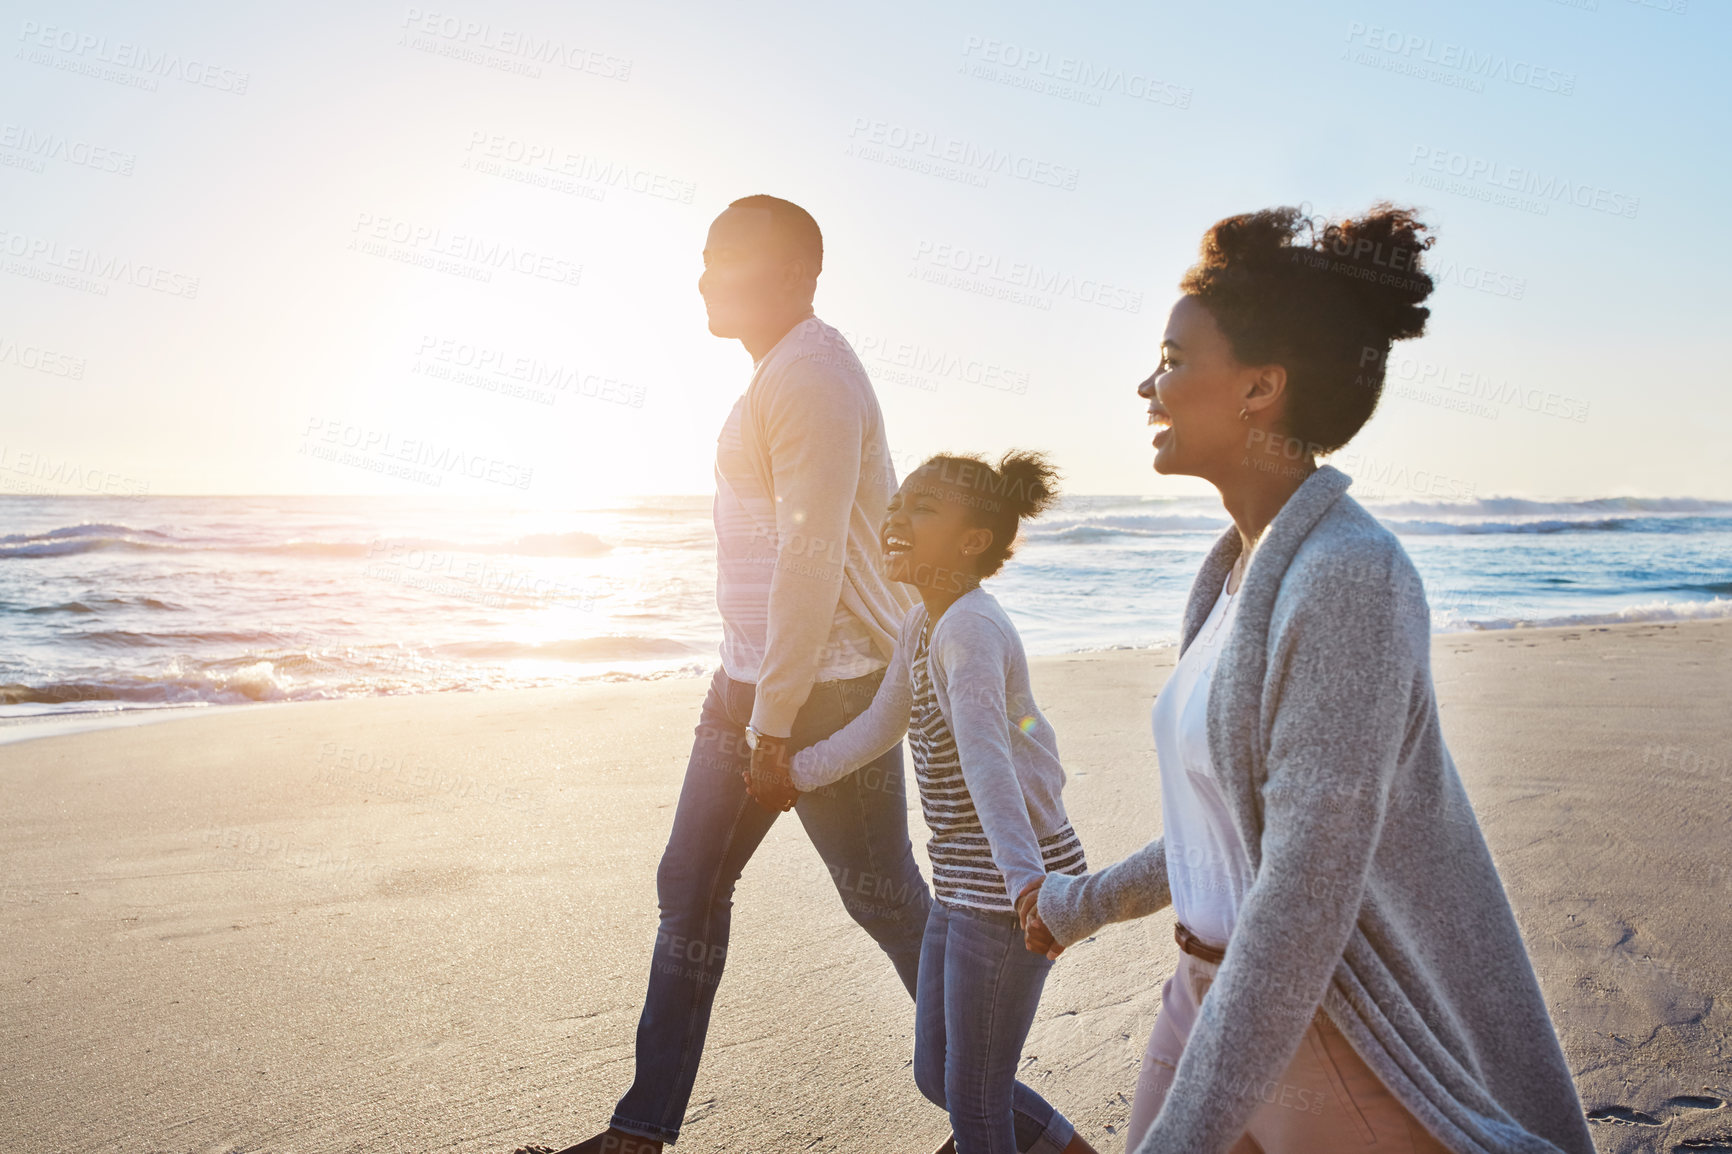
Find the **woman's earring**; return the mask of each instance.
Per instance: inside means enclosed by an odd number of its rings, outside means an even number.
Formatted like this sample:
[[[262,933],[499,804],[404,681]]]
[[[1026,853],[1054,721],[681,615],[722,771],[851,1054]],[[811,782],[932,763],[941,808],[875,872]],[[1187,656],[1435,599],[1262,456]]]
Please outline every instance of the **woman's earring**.
[[[1248,406],[1241,409],[1239,416],[1241,421],[1248,421]]]

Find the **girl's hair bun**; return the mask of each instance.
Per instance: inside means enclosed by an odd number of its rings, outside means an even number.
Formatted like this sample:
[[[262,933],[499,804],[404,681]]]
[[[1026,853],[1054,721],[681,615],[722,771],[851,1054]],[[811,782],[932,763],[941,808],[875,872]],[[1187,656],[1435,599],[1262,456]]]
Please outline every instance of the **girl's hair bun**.
[[[983,578],[994,575],[1012,554],[1020,522],[1042,514],[1057,501],[1059,473],[1044,453],[1013,449],[1003,455],[996,465],[976,454],[941,454],[928,458],[921,467],[932,467],[938,471],[938,481],[963,492],[972,525],[992,530],[993,542],[978,560],[978,575]]]
[[[995,470],[1002,482],[1006,501],[1019,520],[1034,517],[1047,510],[1057,498],[1057,472],[1043,453],[1012,449],[1002,457]]]

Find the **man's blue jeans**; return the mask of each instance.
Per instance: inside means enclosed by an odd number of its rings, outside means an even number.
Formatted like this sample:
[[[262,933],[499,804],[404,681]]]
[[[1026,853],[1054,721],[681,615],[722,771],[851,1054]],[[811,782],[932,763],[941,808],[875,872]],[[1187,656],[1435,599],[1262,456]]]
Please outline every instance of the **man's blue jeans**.
[[[727,950],[733,889],[745,866],[778,815],[762,809],[747,793],[742,777],[751,757],[743,733],[752,713],[755,686],[730,679],[718,669],[703,707],[668,843],[656,874],[660,919],[646,998],[636,1037],[636,1079],[617,1107],[610,1124],[624,1132],[668,1142],[676,1140],[690,1099]],[[794,810],[828,868],[845,908],[889,956],[911,997],[915,993],[921,946],[932,898],[913,856],[907,825],[901,745],[832,785],[801,795]],[[802,749],[838,731],[870,705],[883,672],[861,678],[817,683],[797,716],[791,734],[790,750]]]

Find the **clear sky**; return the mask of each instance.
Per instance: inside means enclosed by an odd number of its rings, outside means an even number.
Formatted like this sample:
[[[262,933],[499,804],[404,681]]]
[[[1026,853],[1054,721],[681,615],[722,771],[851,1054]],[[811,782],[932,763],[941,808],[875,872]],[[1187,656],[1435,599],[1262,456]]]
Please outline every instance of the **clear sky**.
[[[708,336],[695,284],[707,222],[734,197],[764,191],[804,204],[827,237],[817,313],[851,336],[876,381],[899,466],[933,450],[1051,449],[1076,493],[1199,493],[1204,486],[1152,474],[1144,407],[1131,390],[1152,368],[1165,316],[1204,228],[1223,215],[1284,203],[1340,215],[1385,198],[1420,206],[1437,231],[1430,332],[1397,348],[1383,406],[1336,464],[1380,489],[1417,496],[1732,496],[1728,378],[1728,7],[1705,0],[1268,3],[533,3],[5,4],[0,102],[0,492],[47,488],[174,493],[441,493],[550,504],[591,504],[624,494],[708,492],[716,431],[751,371],[741,346]]]

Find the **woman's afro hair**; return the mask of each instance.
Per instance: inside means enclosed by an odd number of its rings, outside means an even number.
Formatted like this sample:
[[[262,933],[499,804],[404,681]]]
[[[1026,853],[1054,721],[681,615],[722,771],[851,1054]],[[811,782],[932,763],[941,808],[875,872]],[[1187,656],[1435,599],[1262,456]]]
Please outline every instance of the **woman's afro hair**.
[[[1287,397],[1282,431],[1320,453],[1334,452],[1349,441],[1373,414],[1381,392],[1391,342],[1421,336],[1430,312],[1424,305],[1435,284],[1422,267],[1422,255],[1436,240],[1411,210],[1380,202],[1360,217],[1333,221],[1307,215],[1295,207],[1278,207],[1222,219],[1203,237],[1199,261],[1186,272],[1179,287],[1206,307],[1243,364],[1281,363],[1287,370]]]

